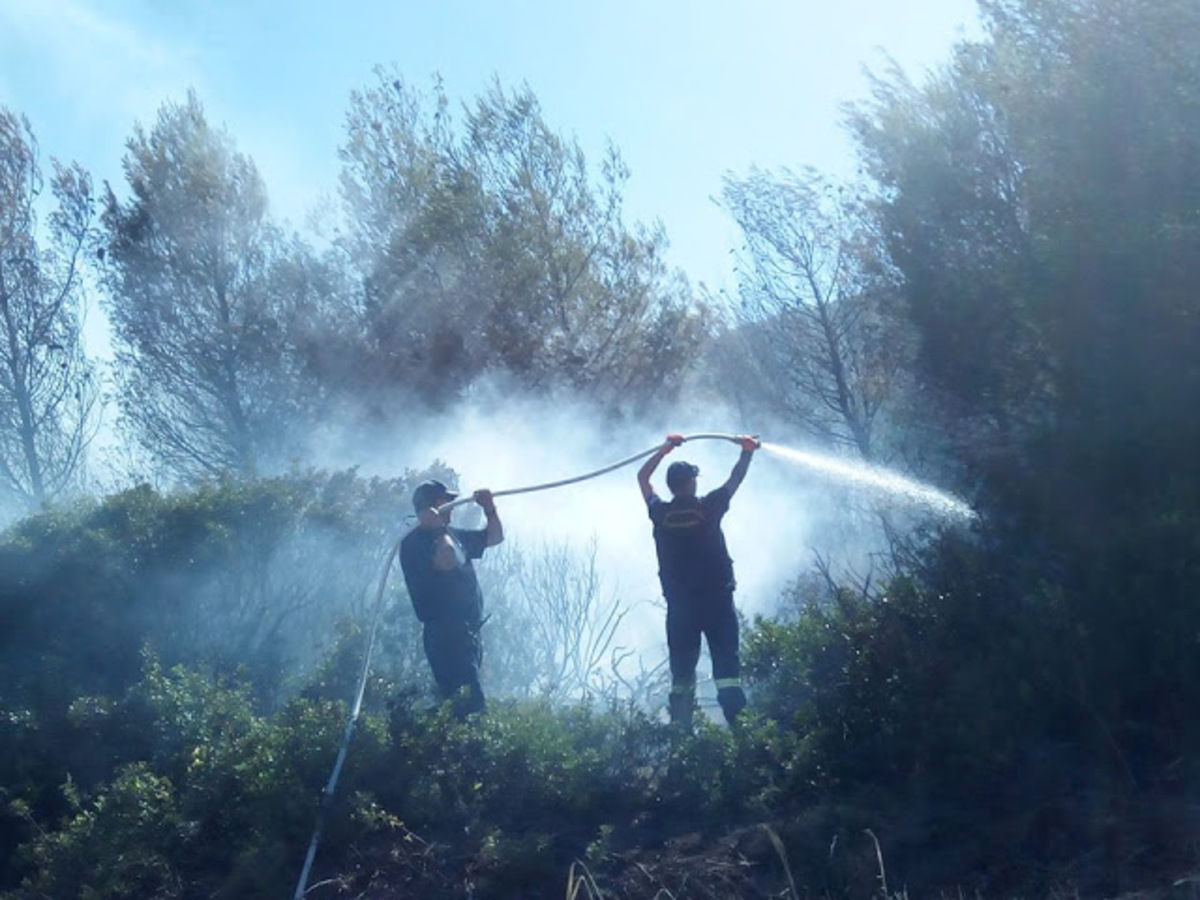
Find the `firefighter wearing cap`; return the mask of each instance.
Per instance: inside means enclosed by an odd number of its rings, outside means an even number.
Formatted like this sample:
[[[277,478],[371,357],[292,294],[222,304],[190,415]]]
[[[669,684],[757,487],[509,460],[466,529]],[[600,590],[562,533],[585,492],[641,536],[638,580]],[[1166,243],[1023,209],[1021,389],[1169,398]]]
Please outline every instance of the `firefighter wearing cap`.
[[[684,441],[679,435],[669,435],[665,443],[642,465],[637,477],[652,522],[662,588],[667,604],[666,624],[671,680],[669,707],[671,721],[691,726],[695,701],[695,674],[700,655],[702,635],[707,639],[719,704],[727,721],[732,723],[747,703],[740,681],[738,621],[733,599],[735,586],[733,566],[720,525],[733,496],[746,475],[753,453],[761,444],[752,436],[737,436],[742,451],[725,483],[703,497],[696,494],[698,467],[682,460],[670,464],[665,477],[673,499],[665,501],[654,492],[649,479],[663,458]]]
[[[483,598],[471,561],[481,558],[486,548],[502,543],[503,531],[490,490],[478,490],[472,498],[484,511],[486,523],[483,529],[460,529],[450,525],[450,510],[437,510],[458,496],[439,481],[433,480],[417,485],[412,497],[419,524],[401,541],[400,560],[405,582],[417,617],[423,624],[423,645],[441,699],[451,699],[459,717],[485,709],[485,700],[478,675],[482,657],[481,627],[483,620]]]

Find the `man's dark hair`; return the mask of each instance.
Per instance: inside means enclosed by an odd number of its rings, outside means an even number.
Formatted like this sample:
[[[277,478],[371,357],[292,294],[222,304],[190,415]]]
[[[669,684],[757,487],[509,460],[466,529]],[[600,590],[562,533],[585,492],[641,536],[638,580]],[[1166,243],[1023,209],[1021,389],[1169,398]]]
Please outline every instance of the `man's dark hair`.
[[[669,466],[666,475],[667,485],[672,491],[676,491],[685,483],[695,478],[699,473],[699,468],[693,464],[683,461],[676,461]]]
[[[412,497],[414,509],[419,510],[440,505],[438,501],[448,502],[453,500],[459,495],[448,489],[445,484],[437,480],[427,480],[416,487],[413,492]]]

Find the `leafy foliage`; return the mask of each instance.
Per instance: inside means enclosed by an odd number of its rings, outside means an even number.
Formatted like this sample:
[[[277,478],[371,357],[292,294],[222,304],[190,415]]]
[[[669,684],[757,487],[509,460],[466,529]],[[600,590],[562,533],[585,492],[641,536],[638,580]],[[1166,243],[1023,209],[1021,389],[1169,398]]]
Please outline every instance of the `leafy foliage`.
[[[230,135],[209,125],[197,96],[191,92],[183,104],[165,104],[149,134],[139,126],[129,142],[124,166],[132,198],[123,202],[110,188],[105,199],[109,295],[107,309],[116,340],[120,406],[133,435],[158,466],[177,479],[279,471],[314,395],[303,379],[303,359],[294,331],[332,284],[298,241],[287,242],[268,218],[265,188],[253,162],[237,151]]]
[[[136,676],[141,647],[148,642],[167,660],[189,662],[227,673],[240,667],[265,689],[279,690],[283,671],[297,676],[321,657],[321,638],[341,616],[361,614],[377,578],[380,552],[399,532],[393,514],[405,492],[404,482],[367,481],[348,472],[333,475],[315,474],[239,484],[220,481],[187,493],[164,495],[142,485],[104,500],[29,518],[10,531],[0,547],[0,594],[5,625],[1,698],[19,705],[36,696],[61,708],[77,695],[112,694]]]
[[[347,385],[369,393],[402,386],[433,405],[448,404],[485,372],[506,376],[517,386],[533,390],[574,389],[613,409],[670,385],[673,372],[682,375],[705,329],[705,315],[677,276],[668,273],[662,258],[666,240],[660,229],[629,228],[623,221],[621,188],[629,174],[616,151],[610,150],[594,177],[579,146],[550,129],[531,90],[505,91],[498,83],[465,109],[458,125],[440,88],[426,98],[391,73],[380,70],[375,85],[353,95],[344,149],[343,193],[351,218],[345,248],[362,280],[362,294],[336,338],[346,349],[336,357],[356,360]]]

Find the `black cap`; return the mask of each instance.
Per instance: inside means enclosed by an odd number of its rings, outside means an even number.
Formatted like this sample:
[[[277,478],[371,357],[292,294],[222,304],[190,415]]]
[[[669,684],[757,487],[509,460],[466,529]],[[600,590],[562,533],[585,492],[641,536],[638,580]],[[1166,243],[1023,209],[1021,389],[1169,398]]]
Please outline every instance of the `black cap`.
[[[416,487],[413,492],[412,497],[414,509],[419,510],[432,507],[454,500],[459,494],[448,489],[445,484],[437,480],[427,480]]]
[[[700,470],[696,465],[683,461],[678,461],[671,464],[667,469],[666,480],[669,488],[674,491],[687,482],[693,479],[698,475]]]

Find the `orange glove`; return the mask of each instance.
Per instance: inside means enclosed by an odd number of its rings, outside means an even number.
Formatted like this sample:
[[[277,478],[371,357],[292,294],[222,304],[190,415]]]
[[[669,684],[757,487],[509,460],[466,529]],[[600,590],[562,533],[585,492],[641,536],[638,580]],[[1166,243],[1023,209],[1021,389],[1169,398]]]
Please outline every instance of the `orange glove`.
[[[758,437],[751,435],[742,435],[737,439],[743,451],[748,452],[753,452],[761,447],[761,442]]]
[[[685,439],[682,435],[674,433],[666,435],[666,442],[670,444],[672,448],[677,447],[684,443]]]

